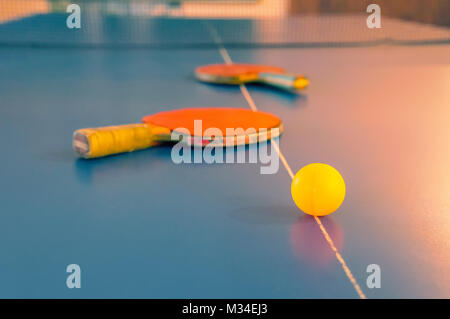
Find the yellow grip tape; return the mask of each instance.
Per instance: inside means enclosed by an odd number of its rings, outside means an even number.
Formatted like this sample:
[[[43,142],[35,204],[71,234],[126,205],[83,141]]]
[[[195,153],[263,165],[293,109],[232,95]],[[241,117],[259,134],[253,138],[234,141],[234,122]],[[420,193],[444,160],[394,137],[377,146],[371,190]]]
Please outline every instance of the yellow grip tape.
[[[74,150],[81,156],[88,158],[93,158],[105,156],[124,152],[128,152],[140,149],[148,148],[154,144],[153,134],[150,126],[146,124],[127,124],[129,125],[112,126],[96,128],[86,128],[75,131],[73,143]]]

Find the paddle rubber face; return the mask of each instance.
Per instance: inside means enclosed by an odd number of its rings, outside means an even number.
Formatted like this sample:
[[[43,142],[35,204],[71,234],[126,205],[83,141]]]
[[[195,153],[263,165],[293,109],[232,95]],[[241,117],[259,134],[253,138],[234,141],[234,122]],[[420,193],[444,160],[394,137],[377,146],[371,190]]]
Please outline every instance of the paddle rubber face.
[[[169,141],[171,132],[175,132],[181,135],[189,135],[193,138],[188,143],[206,145],[213,139],[216,145],[220,144],[230,146],[234,145],[254,143],[276,137],[281,134],[282,128],[280,119],[272,114],[259,111],[255,112],[248,109],[234,108],[193,108],[162,112],[144,117],[143,122],[154,128],[154,132],[157,140],[164,140]],[[225,138],[228,138],[227,143],[225,143]],[[223,137],[222,142],[219,137]]]
[[[228,65],[224,64],[217,64],[215,65],[209,65],[198,67],[195,72],[197,78],[202,81],[215,83],[232,84],[237,84],[251,82],[257,80],[260,73],[281,74],[285,73],[284,69],[276,67],[260,65],[244,64],[232,64]]]

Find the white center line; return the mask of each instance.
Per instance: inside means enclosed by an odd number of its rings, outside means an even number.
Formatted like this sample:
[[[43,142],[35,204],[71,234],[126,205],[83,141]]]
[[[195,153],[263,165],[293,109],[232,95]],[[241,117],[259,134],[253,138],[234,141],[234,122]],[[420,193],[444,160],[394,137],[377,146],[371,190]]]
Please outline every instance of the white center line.
[[[319,217],[315,216],[314,218],[320,229],[325,239],[328,243],[330,247],[335,254],[338,261],[341,265],[346,275],[361,299],[367,299],[367,298],[354,277],[350,269],[347,265],[344,259],[338,250]],[[211,35],[214,41],[219,47],[219,51],[226,64],[233,64],[232,60],[227,50],[223,45],[220,37],[217,32],[209,23],[205,22],[205,24]],[[294,174],[286,159],[280,149],[278,145],[275,141],[272,141],[281,161],[287,172],[292,179],[294,178]],[[253,111],[257,111],[258,109],[253,99],[244,84],[240,84],[240,89],[242,93],[248,104]]]
[[[252,110],[252,111],[256,112],[258,110],[254,101],[251,97],[245,85],[243,84],[241,84],[240,87],[241,92]]]

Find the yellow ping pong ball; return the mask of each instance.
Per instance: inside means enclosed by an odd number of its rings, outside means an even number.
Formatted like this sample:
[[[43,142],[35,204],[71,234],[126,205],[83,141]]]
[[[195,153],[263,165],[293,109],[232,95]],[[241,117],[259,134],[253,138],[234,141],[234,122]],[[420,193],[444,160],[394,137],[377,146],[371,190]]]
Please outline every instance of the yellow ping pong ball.
[[[294,176],[291,186],[291,191],[292,197],[296,205],[304,212],[310,215],[317,216],[323,216],[328,215],[336,211],[345,199],[346,188],[344,180],[338,171],[333,167],[329,165],[320,163],[312,163],[301,168]]]

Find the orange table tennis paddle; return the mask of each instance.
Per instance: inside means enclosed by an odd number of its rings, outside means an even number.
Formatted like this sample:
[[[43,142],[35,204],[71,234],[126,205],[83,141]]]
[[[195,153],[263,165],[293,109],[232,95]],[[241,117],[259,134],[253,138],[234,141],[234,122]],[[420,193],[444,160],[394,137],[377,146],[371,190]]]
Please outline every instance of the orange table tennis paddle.
[[[221,84],[242,84],[256,82],[270,85],[287,90],[300,90],[305,88],[309,84],[309,80],[305,77],[301,75],[295,75],[286,73],[284,69],[270,66],[246,64],[217,64],[198,67],[195,71],[195,75],[200,81]]]
[[[260,142],[279,136],[282,131],[282,124],[279,118],[269,113],[239,108],[190,108],[163,112],[146,116],[142,119],[142,123],[94,128],[86,128],[75,131],[73,135],[73,148],[78,155],[85,158],[93,158],[142,149],[157,145],[163,142],[173,142],[172,137],[173,131],[180,136],[188,136],[182,141],[195,146],[205,146],[213,142],[215,146],[233,146]],[[227,129],[235,130],[230,136]],[[201,119],[201,126],[200,131],[198,124]]]

